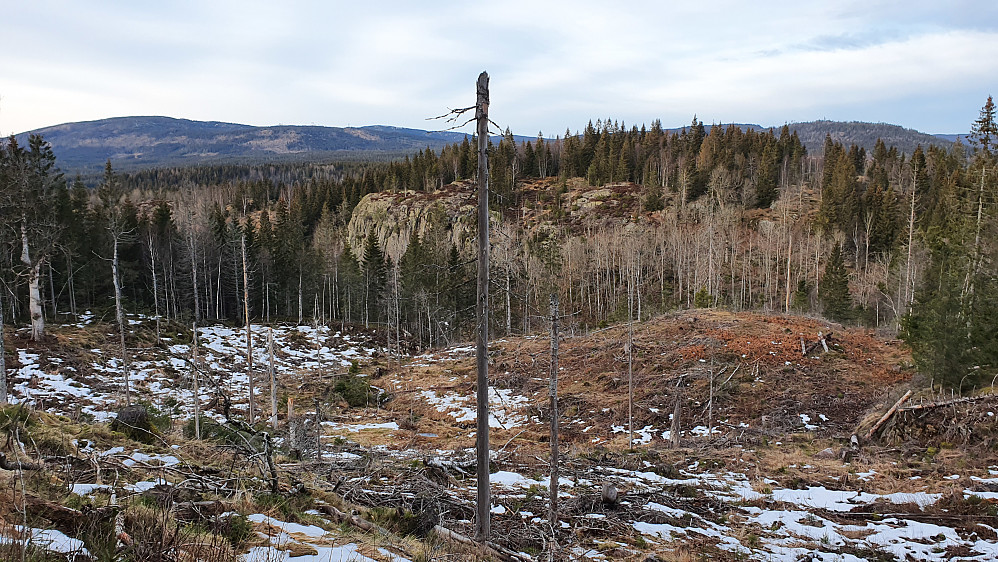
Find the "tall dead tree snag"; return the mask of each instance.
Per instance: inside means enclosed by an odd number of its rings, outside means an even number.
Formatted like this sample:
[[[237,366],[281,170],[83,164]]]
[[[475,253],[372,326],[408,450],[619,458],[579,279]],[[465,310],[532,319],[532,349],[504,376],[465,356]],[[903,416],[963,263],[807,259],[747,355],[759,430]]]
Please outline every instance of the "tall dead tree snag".
[[[477,81],[477,94],[475,110],[478,142],[478,257],[477,294],[476,312],[477,334],[476,356],[477,362],[477,509],[476,536],[481,541],[487,541],[490,535],[490,518],[491,508],[489,464],[490,460],[489,433],[488,351],[489,287],[489,211],[488,207],[489,193],[488,156],[487,150],[489,134],[488,126],[489,86],[489,75],[483,71]]]
[[[273,327],[268,330],[268,348],[269,358],[268,373],[270,381],[271,407],[271,426],[276,432],[278,425],[278,413],[276,384]]]
[[[551,321],[551,358],[549,390],[550,408],[550,419],[551,468],[549,490],[549,520],[553,529],[558,527],[559,460],[559,416],[557,391],[558,387],[559,357],[559,303],[557,293],[552,292],[550,297]]]
[[[126,404],[130,406],[130,359],[126,346],[126,326],[124,316],[122,300],[122,282],[120,274],[119,251],[121,246],[132,239],[134,233],[126,218],[123,207],[123,199],[127,202],[121,182],[113,171],[110,161],[106,162],[104,178],[98,189],[98,194],[101,205],[101,210],[106,214],[107,228],[112,244],[111,268],[115,299],[116,320],[119,328],[122,368]]]
[[[201,415],[200,402],[199,362],[198,351],[198,339],[197,322],[193,323],[192,338],[192,355],[191,370],[193,385],[194,411],[195,435],[196,439],[201,439],[200,420]]]
[[[6,370],[5,357],[4,319],[3,312],[3,303],[2,294],[0,294],[0,405],[6,405],[8,402],[8,390]]]
[[[253,377],[253,363],[252,336],[249,309],[248,272],[245,228],[241,238],[242,269],[244,296],[243,300],[246,332],[246,351],[248,390],[248,415],[250,424],[253,424],[255,420],[255,393]]]

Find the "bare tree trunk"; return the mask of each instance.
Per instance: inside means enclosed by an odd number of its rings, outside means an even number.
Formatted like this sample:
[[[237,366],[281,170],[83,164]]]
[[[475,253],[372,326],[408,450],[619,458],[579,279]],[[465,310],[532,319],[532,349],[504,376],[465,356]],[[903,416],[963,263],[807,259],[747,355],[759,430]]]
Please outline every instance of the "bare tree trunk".
[[[46,263],[48,271],[49,288],[52,307],[52,319],[55,323],[58,319],[58,305],[57,303],[58,299],[54,282],[54,277],[52,264],[52,260],[50,258]]]
[[[506,322],[505,326],[506,330],[506,336],[511,335],[511,275],[509,269],[510,265],[507,263],[506,272],[506,285],[505,289],[506,311]]]
[[[113,283],[115,293],[116,317],[119,329],[121,353],[122,365],[122,369],[124,381],[126,405],[131,405],[130,396],[129,369],[130,370],[129,360],[125,343],[125,327],[121,297],[121,285],[119,275],[119,240],[116,236],[113,241],[112,273]]]
[[[188,248],[190,253],[191,265],[192,289],[194,313],[194,322],[196,327],[200,322],[200,305],[199,296],[198,277],[197,272],[198,264],[195,239],[193,231],[193,218],[190,218],[191,224],[189,225],[188,240]]]
[[[976,277],[982,263],[981,244],[981,227],[983,211],[983,202],[985,182],[986,166],[982,168],[978,202],[978,207],[976,215],[976,228],[972,261],[969,265],[964,286],[962,298],[965,299],[969,296],[972,300],[974,297]]]
[[[550,409],[550,431],[551,457],[550,464],[551,468],[549,490],[549,521],[553,528],[558,528],[559,452],[559,420],[557,391],[558,387],[559,357],[559,305],[557,293],[552,291],[550,298],[551,320],[551,367],[549,387]]]
[[[905,283],[904,306],[903,310],[907,310],[914,298],[914,279],[913,270],[914,266],[912,262],[913,236],[914,230],[917,175],[917,164],[913,172],[913,178],[911,191],[910,212],[908,230],[908,241],[906,271]]]
[[[243,286],[244,297],[243,299],[246,330],[246,347],[247,369],[248,388],[249,396],[248,402],[249,414],[249,422],[253,425],[255,418],[255,392],[253,376],[253,365],[252,336],[249,309],[248,272],[246,246],[246,238],[244,233],[241,238]]]
[[[160,317],[157,273],[156,268],[156,257],[152,234],[149,232],[147,239],[147,246],[150,256],[150,270],[152,275],[153,287],[154,304],[156,327],[156,340],[158,345],[160,342]]]
[[[490,515],[491,511],[490,474],[488,365],[489,275],[489,211],[488,207],[489,191],[488,160],[488,133],[489,79],[487,72],[481,72],[477,82],[476,112],[478,143],[478,265],[476,320],[478,329],[476,350],[477,364],[477,507],[476,536],[482,543],[490,538]]]
[[[194,405],[195,435],[196,439],[201,439],[200,422],[201,413],[200,408],[200,392],[198,362],[198,340],[197,323],[195,322],[193,326],[192,345],[193,349],[192,354],[192,370],[194,390]]]
[[[670,428],[670,444],[671,448],[678,448],[680,444],[680,419],[681,411],[682,393],[677,387],[676,400]]]
[[[65,254],[66,258],[67,274],[67,280],[70,303],[70,312],[74,319],[77,320],[76,297],[75,293],[73,265],[71,257],[68,251]]]
[[[271,393],[271,423],[272,427],[276,432],[278,425],[278,420],[276,382],[275,365],[274,348],[273,327],[268,330],[268,344],[269,358],[268,373],[270,381]]]
[[[633,282],[632,278],[633,274],[629,272],[628,279],[628,337],[627,348],[628,370],[628,448],[632,450],[634,441],[633,422],[633,317]]]
[[[5,329],[2,293],[0,293],[0,405],[6,405],[8,402],[8,389],[5,356],[5,342],[4,331]]]
[[[27,228],[24,222],[26,218],[22,217],[21,235],[22,247],[21,262],[28,267],[29,307],[31,322],[31,341],[40,341],[44,335],[44,318],[39,287],[40,283],[42,259],[32,263],[30,256]]]
[[[793,237],[792,233],[790,233],[789,237],[787,259],[786,257],[787,265],[785,299],[785,312],[789,314],[791,303],[791,264]]]

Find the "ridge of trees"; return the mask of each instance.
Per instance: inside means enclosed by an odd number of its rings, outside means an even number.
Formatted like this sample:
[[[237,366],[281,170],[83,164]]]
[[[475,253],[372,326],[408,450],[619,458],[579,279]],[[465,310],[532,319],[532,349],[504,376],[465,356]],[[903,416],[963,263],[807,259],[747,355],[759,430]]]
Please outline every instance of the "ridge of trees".
[[[490,149],[492,204],[496,222],[494,310],[499,334],[534,332],[553,288],[571,317],[564,329],[579,330],[623,319],[628,286],[633,284],[637,319],[678,307],[711,306],[827,315],[839,319],[896,329],[912,344],[918,366],[934,380],[957,386],[994,375],[995,288],[995,211],[994,104],[974,124],[976,146],[918,147],[910,156],[879,140],[871,152],[826,138],[820,154],[809,154],[791,128],[747,132],[736,126],[707,128],[697,119],[679,133],[665,132],[660,123],[630,128],[609,119],[590,123],[579,134],[517,143],[508,130]],[[429,228],[403,246],[387,248],[377,228],[366,233],[363,248],[351,248],[345,230],[360,199],[374,192],[434,191],[472,178],[478,163],[472,137],[435,151],[427,148],[397,162],[179,168],[116,174],[109,168],[97,191],[61,176],[45,140],[33,136],[26,149],[11,139],[0,144],[0,286],[7,320],[26,323],[32,317],[32,285],[37,285],[36,311],[43,320],[78,315],[88,308],[110,316],[114,288],[106,259],[114,255],[114,232],[134,233],[118,240],[118,274],[126,309],[150,311],[158,306],[161,316],[242,322],[243,294],[249,294],[250,317],[264,321],[361,323],[391,331],[394,345],[440,346],[467,337],[473,321],[472,257],[448,239],[453,218],[441,211],[430,213]],[[581,220],[572,203],[583,192],[608,185],[619,210],[614,220]],[[241,241],[246,240],[250,287],[244,292]],[[117,199],[99,197],[114,177]],[[29,263],[24,263],[22,228],[28,233]]]

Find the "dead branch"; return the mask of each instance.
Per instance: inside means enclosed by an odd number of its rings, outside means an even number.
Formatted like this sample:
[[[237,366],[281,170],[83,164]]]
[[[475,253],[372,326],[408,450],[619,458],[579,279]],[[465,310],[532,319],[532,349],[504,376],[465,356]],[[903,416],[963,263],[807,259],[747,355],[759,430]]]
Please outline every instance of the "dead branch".
[[[991,399],[998,399],[995,395],[982,395],[984,396],[966,397],[953,400],[938,402],[934,402],[926,404],[921,404],[899,408],[899,411],[913,411],[930,409],[964,403],[968,403]]]
[[[483,545],[466,536],[446,528],[439,525],[435,525],[433,531],[441,538],[477,549],[483,549],[489,555],[507,562],[525,562],[532,559],[499,545],[490,542]]]
[[[320,505],[319,509],[324,513],[331,516],[341,523],[347,523],[368,532],[374,532],[378,534],[386,536],[390,534],[388,530],[360,517],[343,512],[335,507],[328,505]]]
[[[56,527],[63,530],[74,531],[90,520],[96,519],[98,520],[111,517],[118,511],[119,506],[110,506],[90,508],[85,512],[63,506],[59,504],[33,496],[23,496],[24,508],[27,512],[51,521]]]
[[[869,431],[866,436],[866,440],[870,440],[877,431],[898,409],[913,393],[910,389],[879,419],[879,420]]]

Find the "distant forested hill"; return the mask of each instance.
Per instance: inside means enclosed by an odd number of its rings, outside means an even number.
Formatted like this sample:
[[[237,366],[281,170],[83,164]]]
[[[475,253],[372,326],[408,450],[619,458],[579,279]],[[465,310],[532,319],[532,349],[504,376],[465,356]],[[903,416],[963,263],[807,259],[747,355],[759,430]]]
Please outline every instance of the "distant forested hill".
[[[369,126],[354,128],[310,126],[284,126],[258,127],[230,123],[197,121],[164,117],[121,117],[94,121],[64,124],[31,131],[41,134],[50,142],[62,168],[71,172],[89,172],[102,170],[105,162],[109,159],[115,167],[123,170],[154,167],[230,163],[246,163],[330,160],[383,160],[410,154],[428,147],[438,150],[447,144],[458,142],[466,135],[462,132],[435,132],[387,126]]]
[[[919,144],[924,148],[933,145],[948,149],[953,143],[955,136],[933,135],[885,123],[846,122],[821,120],[815,121],[789,124],[790,130],[796,130],[799,137],[811,154],[820,151],[826,135],[830,135],[833,141],[839,142],[846,146],[855,145],[866,149],[867,153],[871,152],[878,138],[883,140],[886,146],[896,146],[899,151],[911,155]]]
[[[283,125],[264,127],[210,121],[206,122],[164,117],[120,117],[94,121],[63,124],[36,130],[51,144],[62,169],[69,173],[81,173],[86,176],[100,174],[107,160],[122,171],[153,168],[203,165],[351,161],[382,161],[400,158],[426,148],[438,151],[447,145],[461,141],[467,133],[454,131],[438,132],[387,126],[368,126],[352,128]],[[789,124],[812,154],[820,150],[826,134],[845,145],[856,144],[871,151],[878,137],[910,155],[917,145],[949,147],[953,140],[883,123],[814,121]],[[771,128],[752,124],[733,124],[744,131],[750,129],[762,132]],[[534,137],[513,136],[518,143]],[[680,132],[684,128],[675,128],[666,132]],[[725,128],[732,125],[718,124]]]

